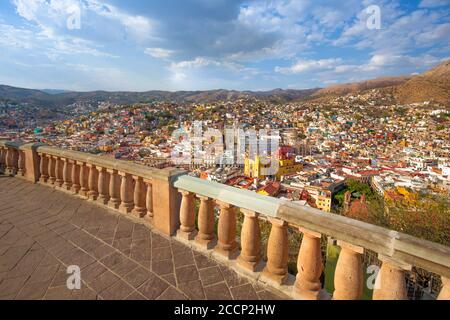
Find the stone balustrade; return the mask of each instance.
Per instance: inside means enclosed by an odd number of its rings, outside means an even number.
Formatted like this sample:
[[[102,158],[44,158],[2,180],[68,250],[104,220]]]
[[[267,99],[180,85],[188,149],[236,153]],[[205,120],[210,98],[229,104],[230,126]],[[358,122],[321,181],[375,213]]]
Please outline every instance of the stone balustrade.
[[[294,203],[260,195],[253,192],[195,178],[183,174],[177,178],[174,184],[182,196],[180,211],[180,227],[176,236],[200,250],[208,250],[213,257],[227,262],[238,271],[281,290],[296,299],[314,299],[329,298],[322,288],[321,277],[324,267],[320,243],[323,236],[329,236],[336,239],[341,249],[335,271],[333,299],[357,300],[363,296],[364,275],[362,261],[363,250],[370,250],[376,252],[382,264],[375,283],[372,299],[407,299],[405,272],[415,266],[442,276],[443,287],[438,299],[449,299],[450,248],[445,246],[342,216],[328,213],[312,208],[298,205]],[[288,273],[288,255],[289,249],[288,226],[295,228],[302,234],[302,242],[298,253],[297,268],[298,272],[294,281]],[[259,223],[260,218],[270,222],[271,230],[267,245],[267,262],[261,262],[261,237]],[[237,208],[243,213],[244,219],[240,236],[236,234],[236,212]],[[194,199],[200,199],[199,213],[195,212]],[[214,233],[215,220],[217,220],[217,234]],[[198,233],[195,227],[196,216],[198,221]],[[236,243],[240,237],[240,246]]]
[[[70,193],[141,219],[166,235],[175,236],[199,250],[205,251],[215,258],[227,263],[239,272],[280,290],[295,299],[314,299],[331,298],[324,293],[321,278],[324,268],[320,243],[324,236],[333,237],[341,248],[335,272],[332,299],[360,299],[362,295],[364,276],[362,258],[365,250],[376,252],[382,264],[373,290],[373,299],[407,299],[405,272],[418,267],[441,276],[443,286],[437,299],[450,299],[450,248],[445,246],[359,221],[244,190],[192,177],[177,169],[157,169],[101,156],[60,149],[38,144],[24,144],[0,141],[0,171]],[[303,235],[298,255],[296,276],[288,274],[289,226]],[[266,252],[267,261],[263,261],[260,224],[261,219],[272,225]],[[241,231],[237,235],[237,217],[239,211],[244,215]],[[196,201],[200,202],[197,213]]]

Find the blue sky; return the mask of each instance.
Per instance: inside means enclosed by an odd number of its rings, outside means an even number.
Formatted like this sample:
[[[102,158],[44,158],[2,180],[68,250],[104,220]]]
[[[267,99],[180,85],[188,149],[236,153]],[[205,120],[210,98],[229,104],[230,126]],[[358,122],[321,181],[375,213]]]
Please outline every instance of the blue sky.
[[[275,88],[301,89],[357,81],[374,77],[417,73],[429,68],[450,56],[450,0],[393,1],[345,0],[334,1],[280,0],[263,1],[212,0],[121,1],[115,0],[1,0],[0,5],[0,83],[24,87],[66,89],[82,91],[99,90],[201,90],[221,88],[243,90],[269,90]],[[381,28],[368,28],[368,21],[373,22],[373,11],[367,13],[367,8],[373,4],[380,8]]]

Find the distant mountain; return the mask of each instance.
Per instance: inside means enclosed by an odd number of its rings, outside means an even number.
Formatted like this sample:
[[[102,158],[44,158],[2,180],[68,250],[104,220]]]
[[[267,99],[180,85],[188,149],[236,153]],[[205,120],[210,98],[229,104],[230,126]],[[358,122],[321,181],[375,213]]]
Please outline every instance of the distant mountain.
[[[450,60],[448,60],[443,62],[434,68],[423,73],[412,77],[407,81],[399,86],[395,86],[393,92],[396,99],[399,103],[415,103],[425,101],[432,101],[444,104],[450,104]]]
[[[205,91],[178,91],[174,92],[166,91],[127,92],[123,91],[110,92],[106,91],[79,92],[60,90],[39,90],[18,88],[4,85],[0,85],[0,100],[7,100],[52,108],[61,108],[77,102],[83,102],[95,105],[99,102],[104,101],[121,104],[130,104],[140,102],[162,101],[183,102],[206,103],[220,101],[235,101],[239,99],[254,99],[280,103],[304,100],[313,100],[323,101],[329,98],[372,89],[379,89],[393,94],[398,103],[410,103],[426,101],[433,101],[443,103],[450,103],[450,60],[447,60],[436,67],[419,75],[411,76],[379,78],[360,82],[336,85],[325,88],[319,88],[300,90],[286,89],[276,89],[268,91],[247,91],[225,90],[221,89]]]
[[[313,96],[334,95],[339,96],[360,91],[387,87],[400,85],[408,81],[411,77],[402,76],[404,77],[389,77],[377,78],[372,80],[368,80],[360,82],[343,84],[334,85],[326,88],[321,89],[314,93]]]

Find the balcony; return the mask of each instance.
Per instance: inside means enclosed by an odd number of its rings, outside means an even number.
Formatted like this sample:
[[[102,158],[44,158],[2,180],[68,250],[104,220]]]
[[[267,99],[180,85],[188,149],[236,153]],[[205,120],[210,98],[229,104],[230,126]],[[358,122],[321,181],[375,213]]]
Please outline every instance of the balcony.
[[[188,176],[185,171],[174,169],[154,169],[131,163],[73,151],[64,150],[43,145],[0,142],[0,169],[5,175],[0,178],[0,255],[16,258],[26,249],[24,258],[34,260],[32,251],[45,252],[44,264],[35,269],[51,266],[51,260],[60,269],[70,264],[80,265],[81,269],[94,265],[85,274],[95,274],[98,269],[106,269],[105,279],[96,278],[95,285],[87,283],[88,295],[108,299],[134,298],[161,299],[281,298],[288,299],[361,299],[364,279],[362,258],[366,251],[375,253],[381,264],[372,299],[407,299],[406,275],[414,266],[440,276],[443,284],[437,299],[450,299],[450,248],[384,228],[273,198]],[[325,236],[335,239],[341,249],[334,273],[334,290],[331,294],[325,291],[321,278],[324,268],[321,241]],[[302,234],[297,263],[298,274],[294,275],[288,273],[288,257],[289,251],[288,228],[293,228]],[[0,277],[8,277],[0,281],[0,286],[17,286],[25,276],[2,258]],[[266,247],[262,245],[260,225],[262,220],[272,226]],[[239,235],[237,225],[238,210],[245,216]],[[108,284],[115,276],[121,280],[108,288]],[[23,287],[14,298],[21,298]],[[67,294],[67,289],[59,288],[61,294]],[[43,298],[51,290],[47,286]],[[18,279],[10,277],[15,272]],[[182,288],[188,283],[192,285],[188,288]]]

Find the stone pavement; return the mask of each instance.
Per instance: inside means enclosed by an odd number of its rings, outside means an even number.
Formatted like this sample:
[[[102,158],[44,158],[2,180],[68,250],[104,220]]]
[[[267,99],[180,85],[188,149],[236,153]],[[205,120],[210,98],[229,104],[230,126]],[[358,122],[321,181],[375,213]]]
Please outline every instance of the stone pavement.
[[[120,214],[82,199],[54,189],[17,178],[12,178],[0,175],[0,300],[11,299],[81,299],[85,300],[104,299],[110,300],[127,299],[196,299],[278,299],[279,297],[260,285],[250,282],[226,267],[193,250],[174,239],[164,237],[141,224]],[[68,276],[66,268],[72,264],[81,267],[81,290],[68,290],[66,283]]]

